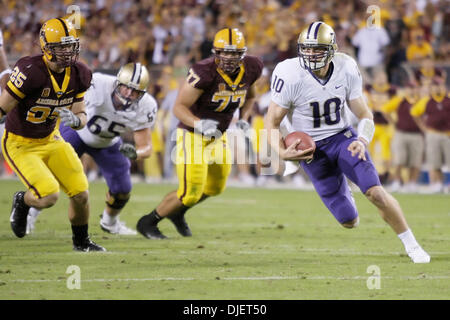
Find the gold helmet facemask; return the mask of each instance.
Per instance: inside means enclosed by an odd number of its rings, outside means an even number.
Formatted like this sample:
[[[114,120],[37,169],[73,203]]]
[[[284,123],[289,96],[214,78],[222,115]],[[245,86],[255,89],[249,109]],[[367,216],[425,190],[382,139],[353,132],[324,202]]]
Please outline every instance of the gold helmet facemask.
[[[146,67],[140,63],[129,63],[121,67],[117,75],[117,79],[115,83],[115,87],[112,94],[113,98],[115,96],[121,105],[115,107],[121,110],[125,110],[134,104],[137,104],[146,92],[148,87],[150,78],[149,73]],[[127,95],[122,94],[121,91],[127,92]]]
[[[226,28],[217,32],[214,39],[212,52],[215,54],[216,62],[219,68],[223,70],[226,74],[233,74],[239,67],[243,58],[244,58],[247,49],[245,45],[245,39],[242,33],[237,29]]]
[[[71,23],[63,19],[58,18],[56,19],[51,19],[44,23],[40,30],[40,44],[42,52],[47,60],[56,63],[58,67],[65,68],[74,65],[78,58],[80,50],[79,38],[78,37],[75,29]]]
[[[298,40],[298,54],[302,66],[312,71],[316,71],[324,67],[329,63],[330,63],[334,55],[338,48],[336,42],[336,38],[334,30],[328,25],[321,21],[312,23],[300,33]]]

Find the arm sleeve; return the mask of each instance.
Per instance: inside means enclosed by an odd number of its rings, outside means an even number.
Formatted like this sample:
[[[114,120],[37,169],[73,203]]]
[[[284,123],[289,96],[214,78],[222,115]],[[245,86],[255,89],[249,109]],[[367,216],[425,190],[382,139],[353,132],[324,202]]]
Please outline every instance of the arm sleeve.
[[[347,100],[353,100],[359,98],[363,95],[363,86],[362,77],[358,67],[356,63],[352,58],[348,63],[349,83],[349,89],[347,95]]]
[[[273,73],[271,79],[271,100],[275,103],[281,107],[288,109],[293,105],[292,96],[292,89],[289,83],[287,82],[281,67],[278,64]]]
[[[142,107],[140,109],[137,114],[136,121],[137,119],[137,125],[132,129],[135,131],[141,130],[147,128],[153,128],[156,121],[158,106],[156,100],[147,93],[139,103]]]
[[[197,63],[190,68],[188,73],[187,80],[189,84],[195,88],[202,90],[206,90],[209,86],[211,82],[211,76],[212,72],[210,70],[209,65],[206,65]]]
[[[74,102],[76,102],[83,101],[87,90],[88,90],[91,85],[92,77],[92,72],[88,67],[83,64],[80,63],[79,68],[79,88],[78,92],[75,97]]]
[[[430,99],[429,97],[425,97],[421,99],[417,102],[417,103],[413,105],[410,111],[410,114],[414,117],[418,117],[424,114],[426,110],[426,107]]]
[[[40,72],[32,63],[25,58],[19,60],[14,67],[6,86],[6,90],[17,100],[21,100],[34,91],[35,87],[39,85],[38,81]]]

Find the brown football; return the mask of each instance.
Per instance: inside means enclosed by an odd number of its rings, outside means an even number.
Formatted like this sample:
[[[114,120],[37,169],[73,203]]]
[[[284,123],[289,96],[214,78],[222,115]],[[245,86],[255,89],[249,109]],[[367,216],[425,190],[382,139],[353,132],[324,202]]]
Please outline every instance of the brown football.
[[[313,153],[314,153],[316,146],[314,141],[311,136],[304,132],[299,131],[295,131],[287,135],[284,139],[284,141],[286,148],[297,141],[299,139],[301,140],[300,144],[295,148],[298,150],[303,150],[311,148],[313,148],[312,154]]]

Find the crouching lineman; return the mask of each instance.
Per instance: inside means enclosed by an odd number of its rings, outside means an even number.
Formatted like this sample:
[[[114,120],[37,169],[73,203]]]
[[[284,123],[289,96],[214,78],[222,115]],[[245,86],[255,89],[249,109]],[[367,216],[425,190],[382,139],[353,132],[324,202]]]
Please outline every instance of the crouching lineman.
[[[130,159],[137,160],[149,157],[152,149],[151,140],[151,129],[154,125],[157,108],[157,103],[153,97],[146,92],[150,79],[147,68],[139,63],[128,63],[121,68],[116,77],[94,72],[91,86],[86,93],[85,97],[87,112],[87,124],[85,128],[76,131],[66,126],[60,126],[61,136],[73,146],[79,157],[86,153],[94,159],[107,183],[109,189],[106,195],[106,206],[101,217],[100,225],[103,230],[112,234],[135,235],[136,231],[129,228],[118,218],[121,211],[129,200],[132,187],[130,172]],[[27,231],[32,233],[39,210],[31,209],[27,225]],[[135,145],[123,142],[120,135],[128,130],[132,130]]]

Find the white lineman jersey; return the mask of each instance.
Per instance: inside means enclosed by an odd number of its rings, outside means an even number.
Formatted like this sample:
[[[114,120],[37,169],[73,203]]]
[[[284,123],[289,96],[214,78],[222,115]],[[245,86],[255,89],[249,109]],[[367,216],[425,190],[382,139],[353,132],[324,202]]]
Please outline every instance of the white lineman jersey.
[[[289,109],[289,119],[292,124],[292,130],[306,132],[316,141],[329,137],[351,126],[350,110],[347,101],[362,97],[362,79],[357,65],[353,58],[343,53],[336,53],[330,65],[331,73],[327,80],[322,81],[314,76],[314,74],[302,66],[299,58],[288,59],[278,63],[272,74],[271,87],[271,93],[272,101],[281,107]]]
[[[94,72],[90,88],[87,91],[84,98],[86,106],[87,118],[87,123],[85,127],[77,132],[83,142],[92,147],[97,148],[106,148],[118,142],[120,138],[120,134],[128,130],[135,131],[147,128],[152,128],[155,121],[157,109],[157,102],[150,94],[146,93],[137,104],[132,105],[124,111],[116,111],[113,104],[112,95],[115,85],[116,77],[109,75]]]

